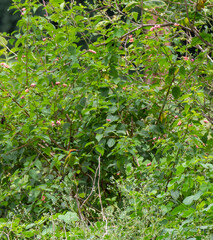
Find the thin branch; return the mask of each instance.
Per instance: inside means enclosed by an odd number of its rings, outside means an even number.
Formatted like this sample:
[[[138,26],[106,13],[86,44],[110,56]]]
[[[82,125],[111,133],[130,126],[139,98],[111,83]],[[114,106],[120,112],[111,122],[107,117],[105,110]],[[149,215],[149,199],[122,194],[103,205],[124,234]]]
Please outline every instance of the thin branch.
[[[80,207],[80,203],[78,199],[78,186],[77,188],[77,192],[74,197],[76,200],[78,210],[79,214],[80,217],[82,221],[84,221],[84,217],[81,211]]]
[[[199,33],[195,28],[191,22],[190,18],[189,17],[188,8],[187,1],[185,0],[185,6],[186,10],[187,18],[188,19],[191,30],[191,33],[192,31],[195,35],[196,36],[204,43],[208,46],[213,47],[213,44],[210,43],[201,37]]]
[[[173,74],[173,78],[169,86],[165,97],[164,102],[159,115],[156,125],[158,124],[163,113],[165,106],[167,102],[167,99],[169,95],[171,87],[175,79],[175,74]]]
[[[52,138],[50,135],[50,133],[48,131],[48,135],[52,143],[53,143],[59,148],[63,150],[67,150],[65,148],[61,146],[53,139]]]
[[[199,45],[197,45],[197,48],[201,50],[201,52],[205,52],[201,46]],[[208,54],[206,55],[209,60],[213,63],[213,60]]]
[[[132,33],[139,30],[140,29],[144,28],[145,27],[151,27],[157,25],[155,24],[144,24],[142,25],[141,25],[134,29],[121,36],[119,39],[122,39],[126,37]],[[161,27],[171,26],[175,24],[171,22],[167,23],[158,25]],[[98,47],[106,44],[105,42],[100,44],[95,45],[95,47]],[[190,30],[189,28],[186,29]]]
[[[185,6],[187,18],[191,29],[193,29],[193,26],[189,17],[188,8],[187,1],[185,0]]]
[[[103,206],[101,197],[100,186],[100,179],[101,171],[100,173],[101,165],[101,153],[98,158],[98,171],[99,169],[98,174],[99,172],[98,179],[98,191],[101,208],[101,211],[103,219],[103,221],[107,222],[106,223],[105,228],[105,232],[103,236],[103,237],[108,234],[108,230],[107,225],[108,227],[107,223],[108,225],[107,218],[106,218],[104,213]]]
[[[83,202],[80,207],[81,209],[83,206],[88,200],[92,194],[95,190],[95,185],[97,174],[99,167],[100,166],[98,166],[95,173],[94,179],[92,179],[93,181],[92,185],[92,189],[89,195],[88,196]]]
[[[107,8],[111,8],[111,5],[106,5],[108,6],[104,6],[91,10],[92,11],[88,11],[88,13],[92,13],[92,12],[101,10]]]
[[[5,155],[8,155],[10,153],[25,147],[33,142],[37,140],[38,139],[33,139],[27,143],[22,145],[7,152]]]
[[[8,98],[9,96],[12,100],[14,102],[22,109],[23,109],[24,112],[26,116],[30,117],[30,114],[24,109],[23,108],[16,100],[16,99],[11,96],[10,93],[8,93],[5,89],[4,85],[2,83],[0,84],[4,87],[2,89],[0,86],[0,88],[3,92],[7,92]]]
[[[2,40],[1,43],[6,49],[7,47],[7,50],[17,57],[18,55],[14,52],[5,44],[4,43]]]
[[[144,11],[143,6],[143,0],[141,0],[141,25],[143,25],[143,9]]]
[[[45,0],[42,0],[43,2],[45,13],[46,16],[48,16],[48,13],[46,9],[46,5]]]
[[[192,30],[195,35],[204,43],[208,46],[213,47],[213,44],[209,43],[209,42],[202,38],[195,28],[194,29],[194,26]]]
[[[209,120],[209,121],[213,126],[213,118],[207,115],[203,112],[202,111],[202,115]]]

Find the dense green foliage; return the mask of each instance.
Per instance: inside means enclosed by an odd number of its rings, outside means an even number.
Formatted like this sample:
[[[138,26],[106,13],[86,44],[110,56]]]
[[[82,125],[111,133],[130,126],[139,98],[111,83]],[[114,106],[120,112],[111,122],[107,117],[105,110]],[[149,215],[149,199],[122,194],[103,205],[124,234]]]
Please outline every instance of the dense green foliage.
[[[0,76],[0,186],[0,239],[201,239],[212,239],[213,215],[213,147],[212,84],[213,73],[212,12],[211,1],[171,1],[96,1],[84,4],[66,3],[62,0],[51,0],[44,6],[36,0],[26,0],[24,4],[19,0],[13,0],[14,4],[12,8],[21,13],[21,19],[18,23],[19,31],[10,36],[0,36],[2,62]],[[39,8],[44,8],[45,15],[39,17],[36,13]],[[148,22],[158,15],[157,22]],[[15,45],[12,49],[8,49],[8,44]],[[79,152],[68,152],[76,148]]]

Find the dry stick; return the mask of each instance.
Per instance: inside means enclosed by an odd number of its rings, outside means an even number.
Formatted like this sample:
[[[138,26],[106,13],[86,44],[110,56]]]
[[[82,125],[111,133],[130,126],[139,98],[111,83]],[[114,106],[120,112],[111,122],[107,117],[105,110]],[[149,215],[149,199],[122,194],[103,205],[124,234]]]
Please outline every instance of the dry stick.
[[[98,166],[95,173],[94,179],[92,179],[93,181],[92,189],[89,195],[88,196],[83,202],[80,207],[81,209],[85,203],[86,203],[92,194],[95,190],[95,185],[97,174],[99,167],[100,166]]]
[[[198,1],[200,0],[197,0],[195,11],[194,15],[193,24],[194,26],[195,19],[197,14],[198,8],[197,9]]]
[[[81,211],[80,204],[78,198],[78,188],[76,185],[76,191],[77,189],[75,196],[74,197],[76,200],[78,210],[79,214],[80,217],[82,221],[84,221],[84,217]],[[74,178],[75,180],[75,177]]]
[[[67,234],[66,229],[64,224],[63,228],[65,233],[65,239],[67,240]]]
[[[188,75],[186,79],[181,83],[180,84],[179,86],[181,87],[185,85],[185,84],[191,76],[196,70],[197,69],[193,69]]]
[[[199,45],[197,45],[197,48],[201,50],[201,52],[205,52],[201,46]],[[213,60],[208,54],[206,55],[209,60],[213,63]]]
[[[204,43],[208,46],[213,47],[213,44],[210,43],[201,37],[197,31],[195,30],[193,26],[191,27],[193,28],[189,28],[182,25],[180,25],[178,26],[187,31],[193,32],[203,43]],[[128,32],[119,38],[120,39],[122,39],[134,32],[142,28],[147,27],[155,26],[157,24],[141,24],[143,25],[139,26],[136,28]],[[160,23],[160,27],[165,27],[174,25],[174,23],[172,22],[167,22],[169,23],[161,24]],[[105,42],[100,44],[95,45],[95,47],[97,47],[105,45],[106,44]]]
[[[103,221],[105,221],[106,223],[105,228],[105,232],[103,236],[103,237],[108,234],[107,224],[107,218],[106,218],[104,213],[102,201],[101,197],[100,186],[100,178],[101,172],[100,174],[101,163],[100,165],[101,161],[101,153],[98,158],[98,171],[99,169],[98,174],[99,172],[98,179],[98,191],[101,208],[101,211],[103,219]]]
[[[7,47],[7,50],[17,57],[18,55],[15,53],[5,44],[3,43],[5,42],[1,41],[1,45],[3,45],[6,49]]]
[[[201,37],[199,33],[198,33],[194,27],[193,27],[191,31],[204,43],[208,46],[213,47],[213,44],[210,43]]]

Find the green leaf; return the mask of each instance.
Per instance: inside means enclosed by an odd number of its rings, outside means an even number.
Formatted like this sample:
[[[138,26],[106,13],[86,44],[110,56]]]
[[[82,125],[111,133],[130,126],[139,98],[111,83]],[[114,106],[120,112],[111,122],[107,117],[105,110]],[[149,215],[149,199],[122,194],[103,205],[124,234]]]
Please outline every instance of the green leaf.
[[[7,41],[4,37],[0,36],[0,46],[5,47],[7,45]]]
[[[62,2],[60,5],[60,9],[63,10],[65,6],[65,2]]]
[[[138,4],[139,3],[135,1],[131,1],[133,2],[128,3],[126,7],[123,11],[125,12],[129,12],[130,10]]]
[[[108,148],[109,146],[110,148],[114,146],[116,142],[115,139],[111,138],[107,141]]]
[[[23,231],[22,233],[25,237],[30,238],[32,238],[35,234],[33,229],[29,231]]]
[[[77,195],[81,198],[85,198],[86,193],[85,195],[85,193],[80,193]]]
[[[175,73],[176,69],[175,67],[171,66],[169,69],[169,75],[173,75]]]
[[[148,0],[144,2],[144,7],[146,8],[150,8],[161,7],[165,6],[165,3],[163,1],[157,0]]]
[[[94,141],[92,141],[87,143],[86,143],[85,147],[84,145],[85,148],[90,145],[93,145],[94,143]],[[97,140],[98,140],[98,139],[97,138]]]
[[[29,175],[35,180],[38,180],[38,177],[39,171],[32,169],[29,171]]]
[[[179,197],[179,191],[175,191],[171,190],[171,195],[173,199],[177,200]]]
[[[101,146],[96,146],[96,148],[95,148],[97,152],[99,152],[103,157],[104,153],[104,148]]]
[[[174,88],[173,86],[172,93],[173,97],[176,99],[180,96],[181,92],[180,88],[176,86]]]
[[[176,170],[175,174],[178,175],[182,174],[184,172],[185,168],[181,165],[179,165]]]
[[[103,137],[103,134],[96,134],[95,138],[96,138],[99,143]]]
[[[204,211],[208,211],[212,209],[213,211],[213,203],[212,203],[207,207],[202,210]]]
[[[178,206],[171,211],[172,216],[173,215],[177,215],[177,214],[182,212],[184,210],[184,206],[180,205]]]
[[[184,66],[182,66],[179,68],[179,72],[182,77],[185,77],[185,73],[186,73]]]
[[[150,127],[150,131],[153,133],[157,133],[155,134],[160,133],[160,129],[159,126],[155,125],[151,125]]]
[[[65,223],[70,224],[79,220],[78,216],[77,216],[76,212],[73,212],[69,211],[64,215],[59,215],[58,218],[59,219],[64,221]]]
[[[184,218],[187,218],[188,217],[196,211],[195,209],[191,208],[183,212],[181,216]]]
[[[114,37],[115,36],[119,38],[123,35],[124,35],[125,32],[123,28],[121,27],[122,28],[115,29],[114,33]]]
[[[53,195],[52,195],[46,192],[45,195],[47,198],[52,200],[54,204],[55,203],[57,202],[56,196],[55,198]]]
[[[198,200],[203,193],[200,191],[194,195],[192,195],[188,197],[186,197],[183,201],[183,202],[185,205],[189,205],[194,201]]]
[[[132,15],[135,21],[137,21],[138,17],[138,12],[133,12]]]
[[[76,48],[73,46],[68,46],[68,50],[71,55],[75,55],[76,53]]]

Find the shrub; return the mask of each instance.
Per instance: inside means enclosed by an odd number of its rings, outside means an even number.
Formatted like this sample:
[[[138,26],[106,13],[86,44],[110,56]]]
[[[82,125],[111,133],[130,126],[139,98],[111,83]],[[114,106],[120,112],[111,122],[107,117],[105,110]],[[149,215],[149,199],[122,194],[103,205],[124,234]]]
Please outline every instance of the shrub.
[[[196,238],[210,234],[212,215],[212,138],[211,95],[206,90],[210,87],[212,76],[212,66],[210,33],[199,28],[207,17],[182,1],[179,9],[177,3],[166,3],[162,1],[145,1],[142,7],[144,11],[140,17],[137,11],[137,2],[101,6],[97,3],[84,5],[50,0],[45,7],[35,1],[24,1],[14,0],[14,8],[18,9],[22,17],[18,23],[19,31],[10,36],[1,36],[1,53],[6,59],[1,65],[0,79],[1,103],[0,147],[1,171],[1,228],[6,236],[24,238],[29,238],[36,234],[38,240],[42,235],[48,238],[54,233],[56,237],[61,232],[72,236],[72,229],[76,227],[75,234],[84,240],[86,235],[79,223],[91,222],[88,235],[97,228],[102,237],[110,239],[108,227],[123,232],[128,231],[133,239],[141,236],[145,239],[164,239],[196,236]],[[159,17],[155,24],[141,24],[155,13],[164,16],[170,29],[165,31],[163,19]],[[196,47],[201,50],[192,58],[187,47]],[[180,45],[182,37],[190,39],[189,45]],[[36,15],[37,9],[44,7],[45,15],[41,16]],[[15,45],[11,50],[7,46],[8,42]],[[166,44],[171,38],[176,45]],[[114,214],[114,218],[109,224],[109,218]],[[125,217],[124,227],[121,225]],[[190,31],[193,39],[189,38]],[[210,12],[207,7],[206,14]]]

